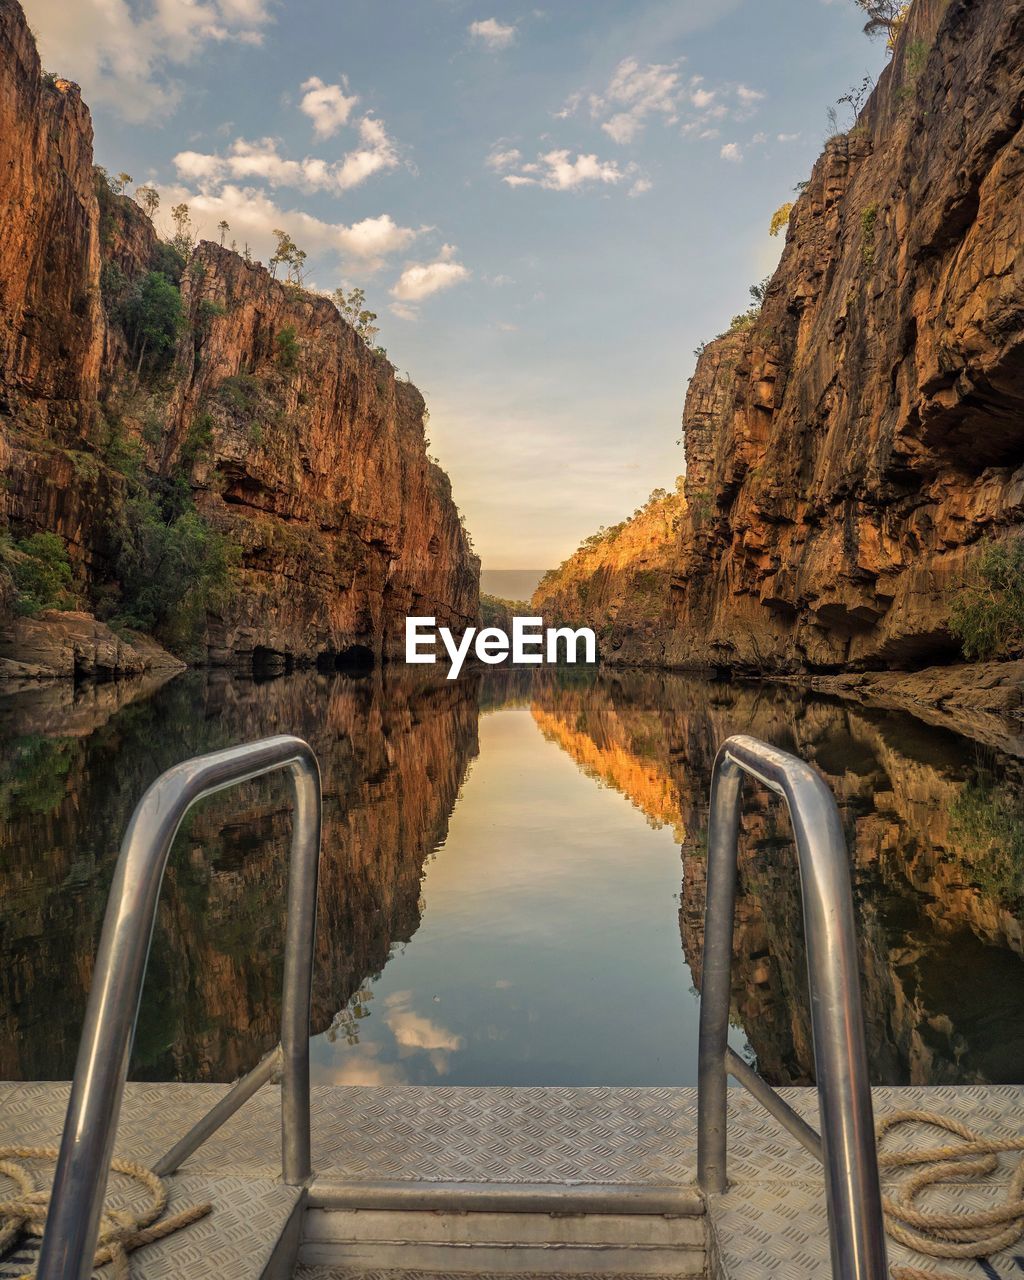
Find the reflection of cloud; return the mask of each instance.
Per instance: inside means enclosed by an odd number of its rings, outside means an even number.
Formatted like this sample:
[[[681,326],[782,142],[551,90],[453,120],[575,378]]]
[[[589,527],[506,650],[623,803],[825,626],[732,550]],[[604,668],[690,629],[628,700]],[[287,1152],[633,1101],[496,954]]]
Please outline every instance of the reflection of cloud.
[[[400,1085],[408,1083],[404,1073],[398,1064],[377,1062],[369,1055],[352,1055],[346,1054],[335,1067],[318,1069],[317,1076],[318,1082],[334,1085],[376,1086],[387,1085]]]
[[[385,1002],[385,1020],[401,1050],[407,1054],[417,1051],[424,1051],[428,1053],[432,1066],[439,1075],[446,1074],[448,1066],[446,1056],[463,1048],[463,1038],[448,1030],[433,1020],[417,1013],[411,1007],[413,995],[412,991],[401,991],[392,994]]]

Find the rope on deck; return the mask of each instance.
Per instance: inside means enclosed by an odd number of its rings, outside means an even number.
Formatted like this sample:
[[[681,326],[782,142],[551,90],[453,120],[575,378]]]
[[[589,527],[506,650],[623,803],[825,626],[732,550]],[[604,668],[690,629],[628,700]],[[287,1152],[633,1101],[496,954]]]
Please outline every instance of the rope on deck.
[[[111,1280],[127,1280],[130,1274],[128,1256],[131,1251],[165,1237],[199,1220],[212,1210],[212,1203],[193,1205],[161,1219],[168,1203],[168,1193],[163,1180],[140,1164],[122,1159],[113,1159],[109,1169],[135,1179],[149,1191],[150,1204],[140,1211],[103,1208],[94,1266],[112,1263]],[[37,1188],[32,1171],[21,1162],[27,1160],[57,1161],[58,1147],[5,1146],[0,1148],[0,1172],[17,1185],[19,1192],[16,1198],[0,1201],[0,1255],[23,1234],[43,1237],[51,1192]],[[18,1279],[33,1280],[34,1269]]]
[[[1024,1157],[1020,1160],[1006,1188],[1003,1202],[993,1208],[952,1212],[914,1208],[915,1198],[929,1186],[950,1181],[961,1183],[989,1176],[999,1168],[999,1153],[1024,1151],[1024,1137],[1002,1139],[985,1137],[957,1121],[934,1111],[900,1110],[880,1118],[875,1130],[879,1145],[879,1167],[883,1169],[922,1166],[896,1185],[891,1195],[883,1195],[887,1234],[895,1241],[927,1257],[953,1259],[980,1259],[1010,1247],[1024,1235]],[[882,1138],[900,1126],[911,1123],[937,1127],[964,1140],[958,1144],[898,1151],[881,1151]],[[926,1271],[916,1266],[892,1266],[892,1280],[962,1280],[948,1272]]]

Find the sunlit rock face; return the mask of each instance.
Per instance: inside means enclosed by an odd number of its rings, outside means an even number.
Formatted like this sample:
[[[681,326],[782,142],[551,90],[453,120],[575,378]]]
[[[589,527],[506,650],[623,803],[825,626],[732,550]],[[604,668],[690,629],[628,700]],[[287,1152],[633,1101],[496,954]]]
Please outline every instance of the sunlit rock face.
[[[184,757],[289,727],[314,745],[324,777],[324,818],[313,1013],[314,1031],[327,1029],[364,979],[383,968],[393,944],[409,939],[420,921],[420,880],[424,860],[442,839],[468,763],[477,751],[477,702],[470,685],[393,684],[306,673],[263,684],[190,676],[174,681],[147,700],[118,705],[147,691],[134,684],[86,689],[70,706],[50,687],[0,708],[0,727],[6,747],[0,783],[0,847],[7,851],[0,873],[0,942],[4,957],[0,982],[0,1077],[9,1078],[70,1077],[115,853],[128,817],[143,788],[162,770]],[[252,1066],[278,1038],[290,807],[285,783],[249,784],[201,806],[176,844],[165,881],[136,1044],[133,1074],[139,1078],[228,1080]]]
[[[447,476],[428,458],[422,395],[359,337],[330,301],[272,278],[267,270],[212,242],[199,244],[180,283],[186,322],[169,368],[149,377],[118,323],[117,297],[144,273],[167,266],[150,220],[132,200],[97,185],[92,166],[92,124],[76,86],[44,77],[24,15],[15,0],[0,0],[0,223],[0,473],[0,525],[21,535],[51,530],[65,541],[85,603],[98,604],[113,581],[116,528],[130,486],[109,445],[137,451],[148,476],[184,480],[202,514],[237,546],[241,555],[231,600],[208,617],[203,644],[211,661],[240,668],[278,671],[302,664],[369,661],[400,655],[406,614],[435,615],[441,624],[461,628],[477,618],[479,565],[461,525]],[[3,656],[36,665],[40,643],[17,633]],[[0,613],[11,610],[0,580]],[[130,658],[115,669],[132,671]]]
[[[687,503],[681,492],[673,492],[652,500],[620,528],[579,548],[558,570],[544,577],[531,600],[531,609],[550,625],[587,625],[595,631],[601,661],[607,665],[662,665],[665,653],[665,630],[668,620],[670,578],[676,562],[676,546]]]
[[[839,802],[850,852],[859,934],[860,967],[873,1077],[880,1082],[1013,1081],[1024,1045],[1024,998],[1020,997],[1024,939],[1024,818],[1020,763],[905,717],[844,707],[777,688],[737,687],[638,674],[612,677],[585,687],[538,681],[533,713],[543,731],[602,783],[620,790],[656,824],[673,826],[681,841],[683,868],[680,919],[683,948],[698,987],[701,982],[709,779],[716,748],[732,732],[747,732],[802,755],[822,771]],[[814,1078],[799,881],[786,817],[768,794],[747,786],[741,841],[733,974],[733,1020],[745,1033],[765,1076],[779,1083],[807,1083]]]
[[[854,129],[829,141],[791,215],[786,246],[759,319],[749,330],[710,342],[699,361],[684,412],[687,505],[674,584],[674,623],[666,651],[669,661],[751,670],[907,665],[946,660],[955,649],[948,631],[949,601],[963,577],[970,547],[985,533],[1004,534],[1019,527],[1024,496],[1024,304],[1019,99],[1024,86],[1023,4],[916,0],[894,51]]]

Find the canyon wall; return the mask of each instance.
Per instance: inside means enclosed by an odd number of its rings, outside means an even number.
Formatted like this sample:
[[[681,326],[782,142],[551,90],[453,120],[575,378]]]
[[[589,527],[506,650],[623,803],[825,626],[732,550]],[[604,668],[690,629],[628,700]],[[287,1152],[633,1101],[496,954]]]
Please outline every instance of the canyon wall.
[[[551,626],[572,624],[590,626],[597,636],[602,661],[657,665],[663,662],[671,577],[675,566],[677,541],[687,506],[681,491],[669,493],[657,492],[631,519],[588,540],[556,570],[545,575],[532,597],[531,608]]]
[[[208,525],[238,549],[230,590],[204,621],[199,647],[212,662],[277,669],[304,663],[384,658],[400,652],[406,613],[434,614],[442,624],[461,627],[476,620],[479,563],[470,548],[445,474],[427,458],[423,397],[347,324],[330,301],[272,277],[267,270],[216,244],[201,243],[178,272],[144,212],[93,174],[91,121],[75,85],[42,74],[30,32],[16,0],[0,0],[0,218],[5,228],[0,267],[0,526],[19,540],[38,532],[55,532],[69,551],[79,603],[100,614],[118,588],[116,555],[123,513],[141,478],[159,492],[179,486]],[[104,640],[83,646],[52,613],[39,615],[34,631],[14,615],[10,576],[0,570],[0,663],[6,673],[43,674],[53,646],[39,642],[40,625],[78,671],[132,670],[134,662]],[[150,367],[125,332],[121,303],[138,281],[155,269],[167,273],[180,293],[184,320],[174,349],[160,367]]]
[[[1019,529],[1024,492],[1024,212],[1020,201],[1024,80],[1024,5],[1017,0],[915,0],[889,63],[853,129],[828,143],[790,217],[786,246],[758,319],[747,331],[712,342],[699,360],[684,412],[688,507],[673,590],[672,660],[758,670],[916,665],[953,655],[948,609],[980,537]]]
[[[1023,0],[914,0],[889,62],[852,129],[829,140],[791,212],[784,251],[759,313],[704,347],[684,403],[685,503],[672,562],[670,606],[630,589],[614,592],[614,606],[636,619],[624,637],[601,646],[604,660],[765,673],[850,671],[949,663],[961,652],[949,628],[950,606],[984,540],[1019,535],[1024,505],[1024,12]],[[579,553],[568,562],[568,579],[593,577],[602,609],[604,574],[628,585],[629,561],[589,566]],[[568,580],[550,604],[580,622],[594,619],[589,598],[574,601]]]

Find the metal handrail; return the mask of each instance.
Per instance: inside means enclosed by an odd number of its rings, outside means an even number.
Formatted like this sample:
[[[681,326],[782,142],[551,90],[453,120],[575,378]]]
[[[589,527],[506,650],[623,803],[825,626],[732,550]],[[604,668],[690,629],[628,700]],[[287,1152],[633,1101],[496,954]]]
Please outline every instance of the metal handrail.
[[[134,812],[123,839],[108,902],[72,1086],[37,1273],[38,1280],[86,1280],[90,1275],[162,881],[172,842],[185,815],[196,802],[220,790],[283,768],[289,772],[294,798],[294,820],[290,860],[280,1047],[246,1078],[263,1083],[280,1056],[282,1072],[282,1164],[284,1181],[297,1186],[310,1177],[309,1038],[313,953],[321,828],[320,772],[313,750],[299,738],[282,735],[188,760],[162,774],[145,793]],[[236,1092],[234,1110],[253,1090],[249,1084]],[[223,1108],[218,1124],[231,1113]]]
[[[712,773],[699,1043],[698,1136],[698,1183],[706,1193],[726,1191],[727,1075],[732,1074],[824,1164],[832,1265],[834,1280],[884,1280],[887,1274],[882,1209],[859,985],[853,907],[846,846],[836,802],[822,779],[806,762],[749,736],[731,736],[718,751]],[[728,1045],[732,950],[742,775],[752,776],[786,801],[795,835],[803,903],[815,1062],[821,1124],[821,1139]]]

